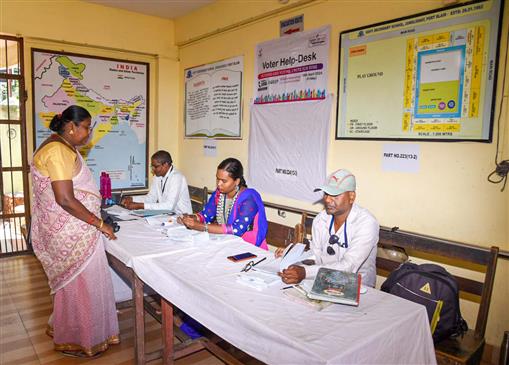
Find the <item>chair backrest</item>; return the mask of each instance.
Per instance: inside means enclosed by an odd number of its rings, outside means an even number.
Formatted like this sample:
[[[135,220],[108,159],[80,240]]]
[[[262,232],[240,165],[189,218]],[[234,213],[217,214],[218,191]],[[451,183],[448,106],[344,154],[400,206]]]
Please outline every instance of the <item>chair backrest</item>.
[[[268,230],[266,240],[268,244],[277,247],[285,247],[289,244],[293,242],[302,242],[303,238],[303,234],[304,230],[302,224],[298,223],[295,227],[292,227],[269,221],[268,224]]]
[[[487,323],[496,270],[498,251],[498,247],[488,248],[465,244],[402,231],[395,231],[381,227],[380,232],[379,248],[394,247],[405,250],[408,255],[452,266],[484,273],[484,281],[479,281],[458,275],[454,275],[460,288],[460,297],[480,303],[475,326],[475,335],[480,338],[484,337]],[[399,266],[399,262],[378,256],[377,261],[377,271],[379,275],[386,276]]]
[[[201,188],[189,185],[188,188],[191,202],[193,211],[194,213],[201,212],[208,199],[208,191],[207,187],[205,187]]]

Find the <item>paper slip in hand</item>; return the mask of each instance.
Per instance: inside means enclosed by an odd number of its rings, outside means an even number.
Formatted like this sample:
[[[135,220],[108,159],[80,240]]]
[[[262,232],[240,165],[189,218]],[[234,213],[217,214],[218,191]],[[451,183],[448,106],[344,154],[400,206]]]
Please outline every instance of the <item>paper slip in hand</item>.
[[[258,266],[253,268],[253,270],[267,274],[277,275],[278,272],[281,272],[288,267],[312,256],[312,252],[310,251],[304,252],[305,244],[298,243],[287,246],[281,258],[269,260]]]
[[[305,253],[305,245],[301,243],[295,243],[287,246],[283,253],[279,266],[280,271],[287,269],[291,265],[308,258],[311,254],[309,251]]]

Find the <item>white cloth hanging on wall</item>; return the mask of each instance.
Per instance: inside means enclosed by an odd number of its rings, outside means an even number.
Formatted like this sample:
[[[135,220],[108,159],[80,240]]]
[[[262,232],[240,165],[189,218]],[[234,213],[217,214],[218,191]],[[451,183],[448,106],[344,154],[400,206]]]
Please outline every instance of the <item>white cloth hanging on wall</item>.
[[[303,201],[313,202],[320,199],[321,195],[312,191],[322,184],[326,176],[327,149],[329,140],[329,130],[332,102],[332,94],[325,99],[318,101],[297,102],[276,104],[251,104],[251,118],[249,144],[249,183],[259,191]]]

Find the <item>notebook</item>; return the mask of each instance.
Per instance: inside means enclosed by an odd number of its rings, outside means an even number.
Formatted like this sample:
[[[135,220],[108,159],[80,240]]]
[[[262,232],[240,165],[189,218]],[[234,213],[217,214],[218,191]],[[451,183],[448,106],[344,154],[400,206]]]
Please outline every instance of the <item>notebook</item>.
[[[361,286],[361,275],[356,273],[351,273],[322,267],[319,270],[313,283],[313,285],[308,295],[309,298],[314,299],[334,302],[349,305],[358,306],[359,302]]]

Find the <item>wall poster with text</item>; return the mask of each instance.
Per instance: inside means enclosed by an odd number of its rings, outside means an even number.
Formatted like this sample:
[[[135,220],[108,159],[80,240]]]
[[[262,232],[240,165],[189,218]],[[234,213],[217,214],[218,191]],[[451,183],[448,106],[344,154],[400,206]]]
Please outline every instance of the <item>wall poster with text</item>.
[[[295,33],[291,35],[258,44],[256,48],[255,57],[254,104],[261,104],[278,103],[325,99],[327,94],[327,83],[330,36],[330,25],[320,28],[304,32]]]
[[[185,126],[185,137],[190,138],[241,138],[241,115],[243,60],[243,55],[213,63],[191,68],[185,70],[185,110],[184,114]]]

